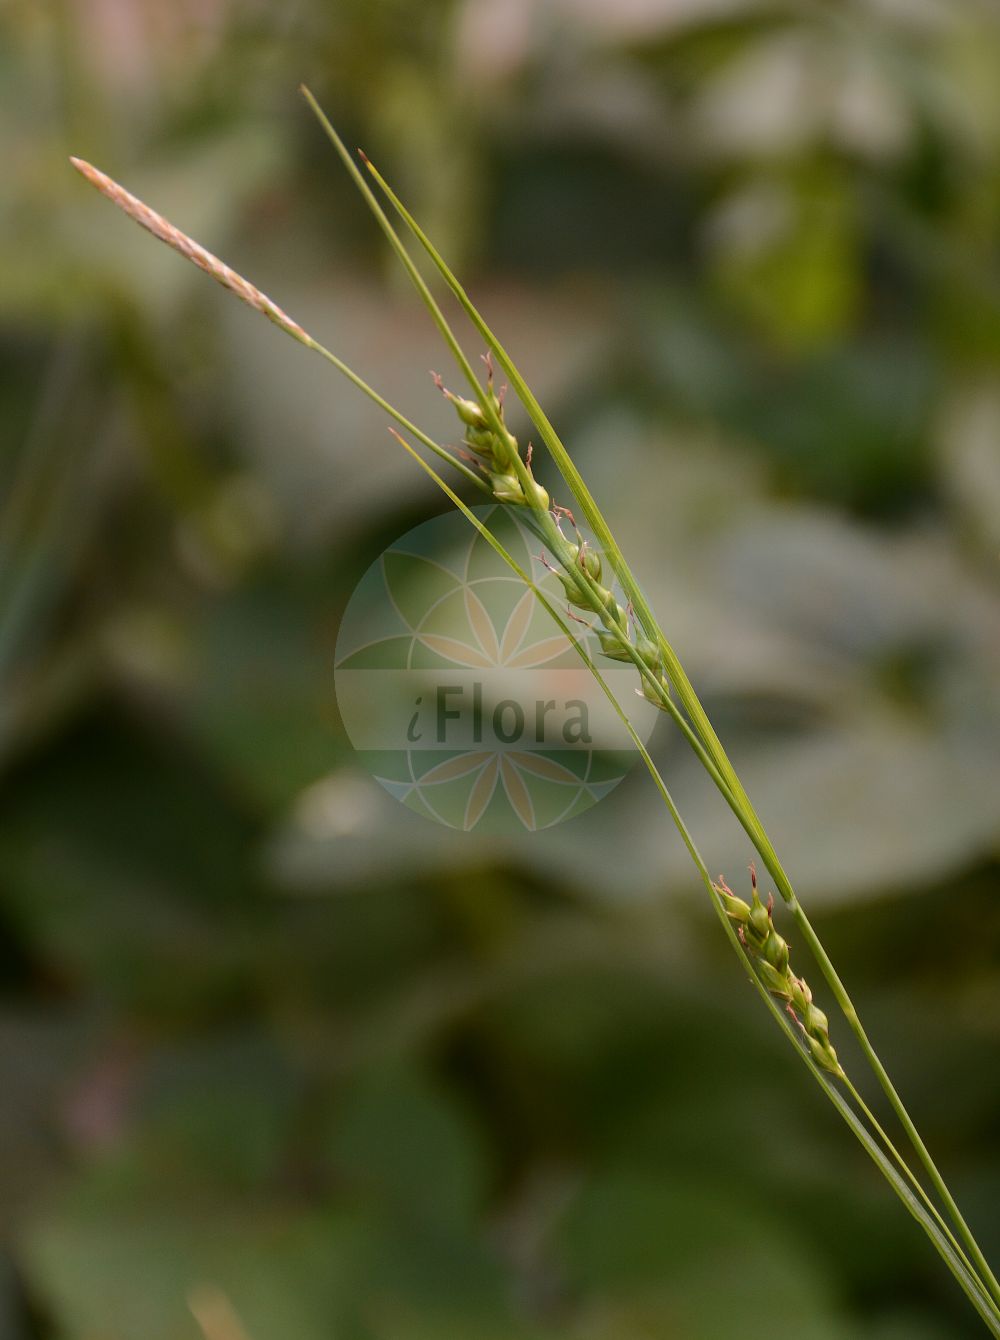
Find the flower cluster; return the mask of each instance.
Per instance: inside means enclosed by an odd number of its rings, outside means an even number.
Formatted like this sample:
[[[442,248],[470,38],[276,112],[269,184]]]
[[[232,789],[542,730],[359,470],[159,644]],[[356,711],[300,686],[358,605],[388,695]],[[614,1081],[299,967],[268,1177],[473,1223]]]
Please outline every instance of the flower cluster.
[[[493,495],[499,502],[533,507],[537,510],[547,511],[549,506],[548,492],[530,476],[530,445],[527,463],[522,466],[529,479],[527,492],[517,469],[520,454],[518,440],[504,425],[502,396],[495,394],[491,369],[484,397],[494,413],[488,415],[477,401],[457,396],[446,388],[438,374],[433,374],[435,383],[452,405],[465,428],[464,441],[474,460],[487,475]]]
[[[735,926],[741,942],[750,955],[761,981],[772,994],[786,1002],[786,1009],[799,1026],[806,1044],[814,1060],[826,1071],[838,1077],[844,1074],[829,1039],[829,1022],[824,1012],[813,1003],[812,993],[804,978],[797,977],[789,968],[789,945],[776,931],[773,921],[774,895],[769,895],[767,903],[762,902],[758,893],[756,873],[751,865],[752,903],[748,904],[733,893],[722,877],[713,887],[726,913]]]
[[[640,634],[633,641],[628,611],[616,600],[612,591],[601,584],[603,567],[600,555],[583,540],[568,544],[569,562],[561,572],[556,572],[570,604],[595,614],[599,622],[598,637],[604,655],[617,661],[634,663],[638,660],[649,674],[642,674],[642,693],[648,700],[662,707],[662,696],[669,692],[669,685],[664,673],[661,652],[656,643]]]
[[[661,709],[669,689],[659,645],[638,633],[634,638],[629,613],[617,600],[611,590],[601,584],[603,567],[600,555],[579,536],[575,542],[566,540],[555,525],[553,550],[561,567],[554,569],[564,588],[569,604],[597,616],[597,632],[603,654],[614,660],[642,665],[642,694]],[[464,443],[474,460],[488,477],[494,497],[501,503],[532,506],[536,511],[548,512],[551,504],[546,490],[530,476],[531,445],[520,474],[515,463],[520,460],[518,441],[504,424],[502,396],[494,392],[492,370],[487,360],[488,376],[484,398],[494,413],[488,414],[479,402],[453,394],[434,373],[435,383],[452,405],[464,427]],[[554,508],[553,515],[570,516],[566,509]],[[528,492],[522,477],[526,471]]]

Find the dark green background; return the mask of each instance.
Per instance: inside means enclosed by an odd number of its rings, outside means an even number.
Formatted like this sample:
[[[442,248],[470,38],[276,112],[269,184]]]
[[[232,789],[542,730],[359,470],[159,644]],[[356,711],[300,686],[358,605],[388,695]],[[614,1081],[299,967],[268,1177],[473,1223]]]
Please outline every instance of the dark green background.
[[[652,787],[638,772],[592,813],[549,834],[499,842],[440,830],[393,805],[354,761],[337,719],[331,668],[338,621],[353,585],[384,546],[441,505],[371,409],[334,373],[110,209],[69,168],[69,152],[93,160],[228,260],[435,434],[457,434],[426,373],[446,358],[295,88],[305,79],[351,143],[363,143],[454,261],[569,443],[685,662],[913,1112],[993,1260],[1000,1257],[998,874],[1000,867],[1000,17],[988,0],[845,0],[841,3],[518,0],[155,3],[151,0],[9,0],[0,17],[0,323],[0,1229],[0,1334],[13,1340],[197,1340],[234,1339],[295,1340],[936,1340],[980,1333],[957,1288],[778,1035],[743,979]],[[655,748],[712,867],[744,890],[747,844],[665,726]],[[830,1006],[792,933],[794,962]],[[842,1023],[833,1040],[861,1076]]]

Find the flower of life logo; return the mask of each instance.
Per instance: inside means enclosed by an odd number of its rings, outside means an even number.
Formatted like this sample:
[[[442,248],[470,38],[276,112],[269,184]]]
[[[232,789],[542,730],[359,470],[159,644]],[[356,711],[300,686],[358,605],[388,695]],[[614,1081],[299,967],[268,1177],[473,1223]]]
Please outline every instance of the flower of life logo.
[[[588,810],[619,783],[639,756],[617,713],[567,637],[530,590],[460,513],[448,513],[418,526],[388,548],[365,574],[348,603],[337,641],[335,673],[337,700],[347,733],[362,762],[386,791],[412,810],[449,827],[497,834],[546,828]],[[558,609],[565,609],[565,594],[539,554],[539,543],[508,509],[493,505],[475,510]],[[657,713],[636,691],[635,669],[601,659],[599,643],[586,624],[566,619],[644,739],[651,733]]]

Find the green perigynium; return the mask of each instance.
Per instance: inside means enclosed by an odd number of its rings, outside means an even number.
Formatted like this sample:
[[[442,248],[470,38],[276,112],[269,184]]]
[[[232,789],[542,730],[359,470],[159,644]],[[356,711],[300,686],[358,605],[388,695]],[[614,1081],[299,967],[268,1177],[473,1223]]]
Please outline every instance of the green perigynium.
[[[490,360],[485,385],[477,378],[440,307],[368,183],[308,90],[302,91],[417,290],[470,389],[468,398],[442,388],[463,426],[463,460],[432,439],[256,288],[109,178],[81,160],[72,160],[80,172],[124,211],[336,369],[381,408],[415,441],[451,467],[479,493],[518,508],[549,554],[574,619],[591,620],[604,658],[636,666],[643,695],[669,715],[748,835],[767,868],[784,903],[910,1143],[936,1197],[936,1202],[883,1128],[841,1064],[830,1041],[829,1022],[804,978],[791,970],[789,946],[774,924],[773,898],[761,901],[754,876],[751,902],[739,898],[722,879],[715,882],[648,750],[581,643],[576,648],[619,714],[662,797],[731,944],[776,1023],[909,1213],[917,1220],[991,1334],[1000,1340],[1000,1286],[866,1033],[847,991],[800,903],[757,814],[681,664],[634,579],[619,546],[561,440],[514,363],[422,230],[387,184],[362,154],[367,170],[487,344],[488,360],[496,359],[563,476],[575,506],[580,506],[598,545],[565,536],[561,522],[576,523],[566,507],[551,507],[549,494],[531,472],[531,446],[524,454],[505,422],[502,395],[495,394]],[[529,586],[565,633],[569,628],[549,599],[469,507],[405,437],[395,436],[471,523]]]
[[[433,374],[435,383],[452,405],[464,429],[463,440],[471,461],[480,467],[497,502],[530,508],[536,515],[536,532],[549,542],[557,574],[570,605],[595,617],[595,627],[603,655],[615,661],[636,663],[643,695],[662,710],[669,710],[669,688],[658,643],[636,631],[634,620],[609,587],[602,585],[603,565],[599,552],[581,538],[570,542],[563,535],[558,518],[573,518],[566,508],[550,510],[549,494],[530,474],[530,454],[522,460],[519,444],[504,422],[502,397],[494,391],[492,362],[486,355],[487,379],[482,402],[458,396],[447,388],[438,374]]]
[[[766,904],[760,899],[755,868],[751,865],[752,902],[748,904],[734,893],[723,879],[719,878],[714,887],[724,911],[737,930],[738,938],[748,953],[763,984],[770,993],[784,1002],[786,1010],[798,1026],[813,1058],[825,1071],[840,1079],[846,1078],[829,1038],[829,1022],[825,1013],[813,1003],[812,992],[806,980],[791,972],[789,947],[774,925],[773,917],[774,899],[770,894]]]
[[[464,427],[464,440],[471,460],[481,468],[497,501],[547,512],[550,500],[547,491],[531,477],[529,462],[522,460],[518,441],[504,423],[502,398],[494,392],[492,366],[487,362],[487,384],[485,390],[485,407],[478,402],[457,396],[445,387],[441,376],[434,374],[435,383],[451,403]]]

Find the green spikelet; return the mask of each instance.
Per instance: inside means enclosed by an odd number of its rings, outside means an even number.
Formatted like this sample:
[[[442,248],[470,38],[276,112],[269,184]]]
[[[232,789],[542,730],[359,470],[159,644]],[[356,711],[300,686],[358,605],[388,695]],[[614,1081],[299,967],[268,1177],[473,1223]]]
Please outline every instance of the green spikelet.
[[[518,441],[503,422],[503,407],[500,397],[494,393],[491,374],[484,392],[485,403],[493,413],[488,414],[479,402],[456,395],[445,386],[439,375],[433,373],[435,383],[452,406],[464,428],[463,440],[488,476],[490,486],[497,501],[513,505],[531,506],[538,510],[548,510],[549,496],[545,489],[532,479],[527,492],[515,467],[520,457]]]
[[[621,663],[638,662],[641,667],[641,694],[661,710],[666,710],[665,699],[670,691],[659,644],[640,634],[633,640],[629,614],[608,587],[602,585],[603,565],[600,554],[582,540],[566,544],[556,573],[570,605],[597,617],[596,630],[603,655]],[[502,399],[495,392],[490,370],[481,402],[454,394],[444,384],[440,376],[433,374],[436,384],[451,405],[463,427],[463,442],[485,475],[494,498],[504,505],[531,507],[535,512],[549,511],[550,501],[547,491],[530,476],[530,447],[526,461],[521,460],[518,442],[504,424]]]
[[[829,1074],[839,1078],[845,1076],[829,1037],[829,1022],[825,1013],[813,1003],[812,993],[806,981],[791,972],[789,947],[773,924],[773,895],[766,904],[759,897],[755,871],[751,868],[752,900],[749,904],[737,896],[721,878],[713,887],[723,909],[736,928],[741,942],[751,958],[760,980],[773,995],[786,1002],[786,1007],[801,1029],[803,1041],[816,1064]]]

